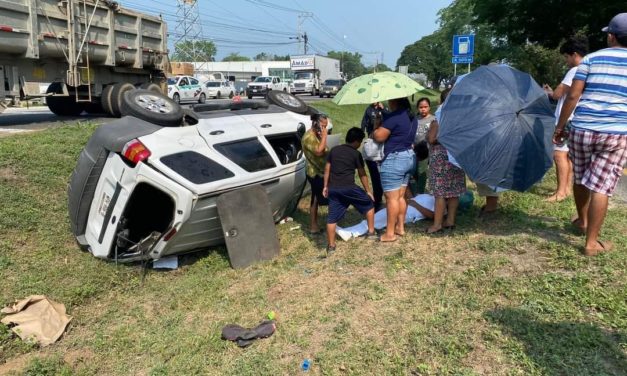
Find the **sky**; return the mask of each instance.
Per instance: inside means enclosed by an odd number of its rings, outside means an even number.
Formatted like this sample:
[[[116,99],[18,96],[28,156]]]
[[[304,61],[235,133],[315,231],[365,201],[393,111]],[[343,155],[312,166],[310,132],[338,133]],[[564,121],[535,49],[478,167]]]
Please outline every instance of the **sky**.
[[[328,50],[358,52],[363,55],[362,62],[368,66],[382,61],[393,69],[404,47],[437,30],[437,11],[451,4],[452,0],[390,0],[384,1],[360,0],[198,0],[199,19],[202,39],[212,39],[217,46],[216,62],[234,52],[251,58],[262,52],[282,55],[302,53],[302,44],[293,38],[298,34],[298,25],[301,21],[301,31],[307,33],[310,43],[309,51],[325,55]],[[183,36],[181,17],[177,8],[178,0],[118,0],[122,6],[155,15],[162,14],[168,25],[170,47]],[[193,30],[187,34],[196,35],[199,31]]]

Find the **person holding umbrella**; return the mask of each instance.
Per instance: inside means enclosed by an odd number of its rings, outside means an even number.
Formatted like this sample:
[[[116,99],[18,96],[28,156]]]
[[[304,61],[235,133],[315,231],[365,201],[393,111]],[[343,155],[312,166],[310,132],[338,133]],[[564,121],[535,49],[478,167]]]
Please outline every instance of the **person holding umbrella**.
[[[383,193],[378,162],[370,160],[366,160],[365,162],[369,172],[372,184],[373,193],[374,199],[375,211],[379,210],[382,204]],[[372,133],[374,129],[374,125],[378,114],[387,111],[381,103],[382,102],[375,102],[367,107],[362,118],[361,128],[368,137],[372,137]]]
[[[386,201],[386,207],[388,215],[386,232],[380,236],[380,242],[392,242],[397,240],[397,236],[405,235],[404,225],[407,206],[405,195],[410,176],[415,167],[415,155],[412,147],[417,128],[417,121],[410,110],[411,106],[408,98],[396,98],[388,101],[390,112],[377,119],[373,136],[375,142],[384,143],[384,158],[381,164],[381,179]]]
[[[620,13],[614,17],[603,31],[607,33],[607,42],[609,47],[590,54],[584,57],[577,70],[567,97],[563,105],[553,138],[553,144],[563,143],[566,136],[566,125],[570,116],[575,111],[571,123],[571,131],[568,138],[570,153],[574,168],[574,196],[577,209],[577,217],[572,223],[587,236],[583,252],[587,256],[595,256],[602,252],[610,251],[613,247],[611,242],[598,238],[607,212],[609,198],[615,190],[627,160],[627,13]]]

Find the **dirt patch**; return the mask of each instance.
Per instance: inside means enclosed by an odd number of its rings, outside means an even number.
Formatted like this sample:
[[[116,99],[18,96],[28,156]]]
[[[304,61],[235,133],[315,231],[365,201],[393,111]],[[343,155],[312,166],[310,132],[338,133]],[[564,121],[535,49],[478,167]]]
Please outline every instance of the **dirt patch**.
[[[64,354],[63,358],[64,362],[73,368],[79,367],[82,363],[86,363],[92,360],[95,354],[89,349],[79,349],[81,350],[75,349],[77,350],[71,350]]]
[[[22,370],[29,364],[32,359],[36,357],[36,354],[25,354],[14,358],[10,359],[4,364],[0,364],[0,375],[7,375],[10,373],[18,373]]]
[[[0,167],[0,182],[3,183],[18,182],[23,181],[23,178],[19,176],[15,170],[13,168],[9,167]]]

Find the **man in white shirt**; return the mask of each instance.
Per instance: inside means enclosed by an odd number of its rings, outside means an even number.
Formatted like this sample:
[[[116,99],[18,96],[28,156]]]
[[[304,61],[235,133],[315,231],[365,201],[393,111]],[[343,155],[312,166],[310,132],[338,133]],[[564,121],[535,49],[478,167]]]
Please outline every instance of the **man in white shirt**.
[[[544,88],[550,98],[558,101],[557,106],[555,111],[556,123],[559,118],[563,103],[568,94],[578,66],[583,58],[588,52],[588,45],[586,37],[571,37],[560,47],[560,53],[562,54],[569,69],[560,84],[553,91],[549,85],[545,84]],[[554,159],[556,167],[557,185],[557,189],[555,193],[546,199],[546,201],[553,202],[558,202],[563,200],[570,196],[573,176],[573,167],[568,155],[569,150],[567,141],[564,139],[564,143],[554,146]],[[568,120],[572,119],[572,114]]]
[[[405,218],[405,223],[413,223],[426,218],[433,218],[434,213],[435,199],[432,195],[426,194],[419,194],[407,202],[408,206]],[[344,228],[337,226],[336,229],[336,234],[346,241],[350,240],[351,238],[365,235],[368,231],[367,223],[365,220],[351,227]],[[375,229],[380,230],[387,226],[387,212],[385,208],[375,213],[374,222]]]

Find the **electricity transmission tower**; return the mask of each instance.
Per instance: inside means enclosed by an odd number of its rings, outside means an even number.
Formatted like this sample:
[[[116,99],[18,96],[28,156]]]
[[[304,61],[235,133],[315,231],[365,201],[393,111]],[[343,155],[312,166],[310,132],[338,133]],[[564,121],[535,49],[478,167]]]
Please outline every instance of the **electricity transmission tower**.
[[[175,27],[176,38],[175,45],[177,49],[177,53],[181,61],[192,62],[206,62],[209,57],[205,56],[202,46],[203,36],[199,13],[198,4],[198,0],[177,0],[177,8],[176,15],[177,23]],[[197,65],[196,70],[202,67]]]

